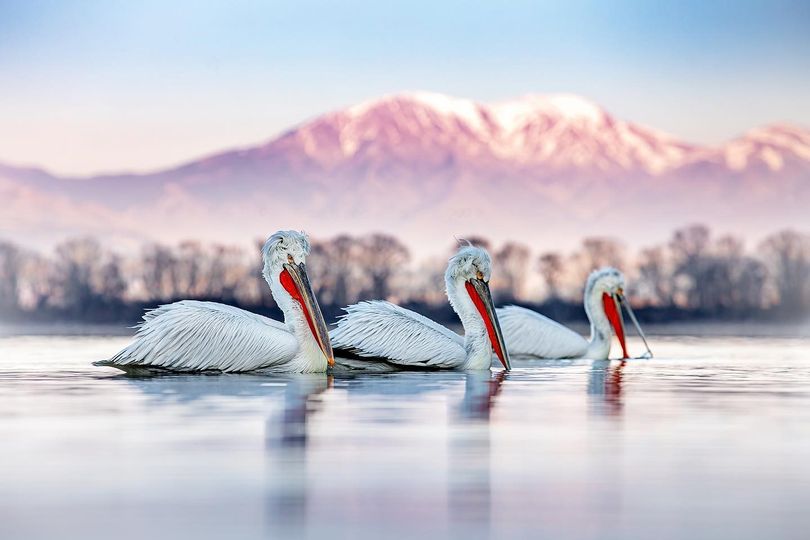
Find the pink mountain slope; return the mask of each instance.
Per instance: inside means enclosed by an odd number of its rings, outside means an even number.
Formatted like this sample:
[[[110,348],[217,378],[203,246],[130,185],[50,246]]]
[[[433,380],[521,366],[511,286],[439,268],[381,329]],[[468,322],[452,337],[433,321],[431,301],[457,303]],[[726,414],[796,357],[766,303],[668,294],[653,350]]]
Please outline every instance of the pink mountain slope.
[[[612,116],[591,101],[572,95],[529,96],[507,102],[487,104],[432,93],[410,93],[385,97],[326,114],[260,146],[217,154],[176,168],[148,174],[66,179],[35,171],[0,167],[5,189],[26,189],[26,204],[10,205],[0,235],[42,244],[84,231],[130,242],[151,238],[169,241],[190,237],[246,243],[278,227],[301,227],[317,235],[379,230],[397,233],[420,254],[445,248],[455,234],[481,233],[496,240],[516,238],[540,249],[565,248],[585,234],[616,235],[632,245],[663,239],[673,227],[700,220],[722,230],[756,237],[783,226],[810,227],[805,209],[810,201],[810,132],[788,125],[756,129],[718,148],[700,147]],[[47,212],[58,201],[59,213]]]

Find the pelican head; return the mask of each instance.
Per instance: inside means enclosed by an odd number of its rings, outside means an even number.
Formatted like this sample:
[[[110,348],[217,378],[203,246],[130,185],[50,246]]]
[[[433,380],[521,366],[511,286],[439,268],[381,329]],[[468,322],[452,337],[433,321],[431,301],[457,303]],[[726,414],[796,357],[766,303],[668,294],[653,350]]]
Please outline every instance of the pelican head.
[[[596,328],[598,321],[606,318],[607,322],[619,341],[622,349],[623,358],[628,358],[625,336],[624,322],[620,306],[624,306],[640,335],[644,338],[643,333],[624,294],[626,284],[624,274],[611,266],[593,271],[587,279],[585,291],[585,308],[595,332],[599,333]]]
[[[493,303],[489,287],[492,264],[490,256],[485,249],[471,245],[461,247],[449,261],[445,276],[446,290],[449,301],[464,325],[467,342],[468,356],[479,356],[481,365],[476,368],[489,367],[489,361],[493,349],[506,370],[512,369],[510,360]],[[481,333],[480,338],[486,338],[486,351],[473,351],[475,345],[470,341],[478,338],[476,331],[483,326],[485,333]]]
[[[301,337],[301,329],[309,332],[330,366],[334,364],[334,356],[328,334],[327,327],[320,308],[310,285],[305,263],[310,250],[309,240],[304,233],[296,231],[278,231],[269,237],[262,248],[263,266],[263,275],[270,287],[274,298],[285,315],[285,322]]]
[[[607,267],[592,271],[587,280],[585,290],[585,304],[586,312],[596,333],[594,337],[603,339],[595,339],[591,341],[606,347],[605,359],[610,346],[609,332],[612,331],[619,341],[622,349],[623,358],[628,358],[623,321],[619,304],[622,300],[625,281],[623,274],[618,269]],[[609,326],[607,330],[602,327]]]
[[[606,293],[610,295],[622,294],[626,284],[624,274],[617,269],[612,267],[605,267],[594,271],[588,276],[586,284],[586,290],[590,289],[601,294]]]

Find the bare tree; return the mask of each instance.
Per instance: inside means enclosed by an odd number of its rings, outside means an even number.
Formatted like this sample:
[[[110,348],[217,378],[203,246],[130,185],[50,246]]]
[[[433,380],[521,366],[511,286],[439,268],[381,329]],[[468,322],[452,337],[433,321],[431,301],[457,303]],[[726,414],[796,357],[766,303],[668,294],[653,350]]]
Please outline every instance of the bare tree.
[[[168,247],[156,244],[144,247],[141,258],[141,274],[148,299],[165,300],[177,298],[180,292],[176,273],[176,257]]]
[[[410,257],[409,251],[399,240],[392,236],[381,234],[374,234],[362,239],[363,266],[370,281],[370,297],[376,299],[387,299],[391,293],[391,280],[394,275],[401,271],[403,266],[407,263]]]
[[[670,272],[668,265],[667,255],[663,247],[659,246],[642,250],[638,264],[639,282],[636,288],[642,297],[647,297],[652,304],[667,306],[671,305],[672,299]]]
[[[714,316],[762,306],[765,274],[762,265],[744,255],[744,245],[740,239],[728,235],[712,241],[708,227],[696,225],[676,231],[670,244],[675,265],[672,280],[683,307],[701,310]]]
[[[15,245],[9,242],[0,242],[0,312],[15,312],[19,307],[19,284],[22,267],[23,258],[19,248]]]
[[[365,285],[366,278],[362,264],[364,257],[365,247],[361,241],[354,237],[347,235],[340,235],[319,247],[322,263],[318,270],[318,275],[323,281],[324,303],[342,306],[355,302],[362,291],[368,289]]]
[[[614,265],[629,274],[633,294],[649,305],[696,310],[715,316],[739,316],[764,307],[778,306],[791,316],[802,314],[810,307],[810,235],[784,230],[765,239],[754,258],[740,239],[729,235],[714,239],[706,226],[694,225],[675,231],[668,243],[642,250],[635,261],[635,272],[627,264],[624,247],[612,238],[594,237],[585,239],[580,249],[567,258],[556,252],[543,253],[536,261],[550,299],[570,298],[574,302],[588,272],[601,266]],[[111,315],[125,301],[165,301],[183,298],[207,298],[249,305],[272,305],[269,293],[261,277],[259,249],[250,255],[236,247],[188,241],[172,247],[156,244],[144,247],[140,255],[119,257],[92,239],[86,238],[61,243],[50,257],[23,250],[9,242],[0,242],[0,313],[17,315],[29,311],[53,309],[56,314],[76,316]],[[328,240],[313,240],[308,264],[313,286],[322,304],[344,306],[365,297],[446,305],[443,276],[447,254],[411,265],[408,249],[394,236],[376,234],[363,237],[344,235]],[[529,251],[524,245],[508,242],[494,253],[493,291],[501,302],[519,297],[525,292]],[[471,236],[471,243],[490,248],[487,239]]]
[[[514,301],[523,295],[527,276],[529,256],[529,249],[524,245],[512,242],[507,242],[494,255],[495,269],[493,273],[494,291],[499,302]]]
[[[764,294],[768,276],[767,266],[760,261],[750,257],[742,257],[738,263],[736,269],[735,286],[735,296],[732,303],[736,308],[748,311],[761,308],[763,306],[765,294]]]
[[[206,285],[204,281],[207,262],[207,257],[201,244],[196,241],[183,241],[176,249],[171,268],[176,287],[175,294],[193,298],[202,298],[207,296]]]
[[[771,268],[779,296],[780,306],[788,313],[795,314],[804,311],[808,305],[808,278],[810,278],[810,235],[804,234],[790,230],[785,230],[767,237],[761,245],[760,249]]]
[[[560,292],[563,279],[564,269],[564,260],[561,254],[554,252],[548,252],[541,255],[538,260],[538,268],[545,283],[549,300],[556,300],[560,298]]]
[[[731,260],[737,260],[743,257],[744,253],[744,244],[742,240],[736,237],[730,235],[726,235],[719,238],[714,242],[713,251],[716,256]]]
[[[244,296],[248,293],[239,294],[240,290],[251,280],[252,273],[248,266],[250,263],[245,259],[244,252],[239,248],[231,246],[214,245],[207,254],[205,266],[205,279],[206,287],[203,293],[206,297],[215,298],[231,301],[240,296]]]
[[[703,257],[699,265],[695,268],[692,295],[693,301],[691,306],[713,314],[717,314],[730,308],[734,294],[734,285],[732,269],[734,262],[733,260],[715,255]]]
[[[622,268],[624,261],[624,248],[618,240],[604,237],[590,237],[584,239],[582,243],[582,250],[587,268],[588,272],[607,266],[612,266],[618,268]]]
[[[94,299],[93,278],[102,255],[100,245],[92,238],[83,238],[66,241],[56,247],[56,275],[58,276],[61,302],[64,306],[76,310],[81,310],[92,303]]]
[[[53,262],[40,254],[25,251],[22,257],[18,285],[20,307],[32,311],[42,310],[53,301],[56,295],[57,282],[56,273],[53,267]]]
[[[121,258],[117,255],[109,255],[106,261],[100,266],[94,287],[95,292],[108,301],[122,301],[127,290],[127,285],[121,269]]]
[[[675,231],[669,245],[676,262],[682,265],[688,265],[690,261],[700,257],[708,250],[710,239],[710,233],[708,227],[700,224],[696,224]]]
[[[681,302],[682,307],[695,308],[702,306],[707,284],[704,280],[709,273],[707,260],[710,243],[710,231],[705,225],[692,225],[675,231],[669,244],[674,266],[671,281],[674,298]]]
[[[103,309],[112,304],[122,302],[126,284],[121,274],[119,258],[103,249],[96,239],[88,238],[81,238],[64,242],[56,247],[56,258],[54,264],[58,295],[55,301],[69,312],[76,314],[92,314],[95,310]]]

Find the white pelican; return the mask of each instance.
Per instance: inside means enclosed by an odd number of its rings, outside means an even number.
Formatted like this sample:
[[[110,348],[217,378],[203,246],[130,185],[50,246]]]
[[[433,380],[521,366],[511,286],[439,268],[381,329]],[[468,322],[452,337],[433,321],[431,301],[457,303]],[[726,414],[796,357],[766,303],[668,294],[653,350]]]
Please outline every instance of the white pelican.
[[[452,307],[461,320],[465,333],[464,337],[419,314],[385,301],[366,301],[345,308],[346,313],[331,334],[331,339],[338,352],[358,357],[362,364],[376,361],[402,368],[482,370],[490,368],[493,349],[506,370],[512,367],[492,301],[488,283],[491,273],[491,260],[489,254],[483,249],[471,245],[460,248],[457,254],[450,259],[445,275],[446,293]]]
[[[497,310],[502,323],[506,339],[513,354],[547,358],[568,358],[607,359],[610,351],[612,336],[611,330],[617,337],[622,349],[622,358],[628,358],[623,321],[620,304],[624,306],[647,348],[647,355],[652,356],[643,333],[623,293],[625,282],[623,274],[614,268],[605,268],[592,272],[587,279],[584,295],[584,307],[591,326],[591,333],[589,341],[573,331],[542,315],[528,309],[516,306],[508,306]]]
[[[111,366],[127,371],[155,370],[240,372],[262,369],[287,372],[324,372],[335,362],[324,319],[308,280],[304,261],[310,250],[308,238],[302,233],[294,231],[278,231],[269,238],[263,248],[263,275],[270,287],[273,297],[284,314],[284,323],[224,304],[186,300],[159,307],[146,313],[133,341],[111,359],[94,363],[103,366]]]

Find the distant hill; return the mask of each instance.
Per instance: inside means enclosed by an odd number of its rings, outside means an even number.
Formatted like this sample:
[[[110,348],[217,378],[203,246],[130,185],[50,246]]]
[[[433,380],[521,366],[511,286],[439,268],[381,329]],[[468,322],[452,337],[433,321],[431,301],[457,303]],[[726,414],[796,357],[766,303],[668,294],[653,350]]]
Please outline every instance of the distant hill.
[[[612,235],[632,245],[661,240],[675,227],[697,221],[754,239],[781,227],[810,228],[810,132],[794,126],[778,125],[755,129],[719,147],[702,147],[614,117],[593,102],[574,95],[533,95],[502,103],[486,104],[432,93],[406,93],[378,99],[320,116],[262,145],[219,153],[175,168],[148,174],[63,178],[39,170],[0,166],[0,236],[43,248],[70,235],[91,234],[132,247],[146,240],[172,241],[189,237],[244,244],[280,227],[304,229],[318,236],[374,230],[394,232],[420,255],[448,247],[454,234],[481,234],[497,240],[516,239],[540,249],[565,247],[585,235]]]

